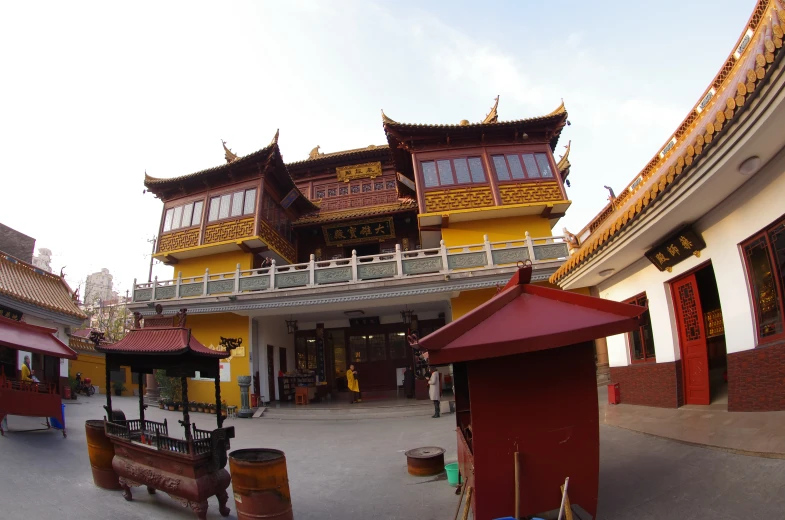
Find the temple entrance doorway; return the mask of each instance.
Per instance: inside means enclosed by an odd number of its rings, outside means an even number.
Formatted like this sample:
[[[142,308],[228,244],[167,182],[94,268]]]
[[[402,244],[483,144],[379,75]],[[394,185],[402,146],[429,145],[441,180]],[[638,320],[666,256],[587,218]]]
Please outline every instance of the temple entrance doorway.
[[[713,404],[727,404],[727,355],[721,306],[713,267],[710,262],[677,279],[670,282],[679,337],[679,341],[682,363],[682,378],[684,393],[684,404],[708,405]]]

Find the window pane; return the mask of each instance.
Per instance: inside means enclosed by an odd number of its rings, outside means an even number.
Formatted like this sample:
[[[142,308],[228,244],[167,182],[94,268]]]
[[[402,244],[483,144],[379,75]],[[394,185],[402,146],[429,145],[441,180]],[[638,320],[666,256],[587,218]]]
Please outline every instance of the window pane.
[[[254,212],[256,196],[256,189],[250,189],[245,191],[245,200],[244,209],[243,213],[246,215],[251,214]]]
[[[494,155],[492,157],[498,180],[503,181],[510,180],[510,174],[509,174],[504,156],[500,155]]]
[[[190,203],[183,206],[183,211],[182,222],[181,227],[188,227],[191,225],[191,221],[194,204]]]
[[[780,306],[768,251],[767,238],[761,237],[745,247],[745,252],[750,273],[754,302],[757,308],[758,320],[758,333],[761,338],[781,333],[783,324],[781,319]]]
[[[507,155],[506,157],[510,168],[513,179],[524,179],[525,177],[518,155]]]
[[[310,370],[314,370],[317,368],[316,351],[316,338],[307,338],[307,368]]]
[[[647,310],[642,316],[641,320],[642,324],[640,329],[643,336],[644,350],[646,359],[652,359],[656,357],[653,336],[649,311]]]
[[[368,335],[369,351],[369,357],[371,362],[376,361],[382,361],[386,360],[386,339],[384,334]]]
[[[295,339],[296,361],[296,369],[301,370],[305,370],[307,367],[306,349],[304,337],[298,337]]]
[[[343,330],[338,330],[340,331],[328,332],[328,339],[327,341],[328,353],[331,346],[333,350],[333,365],[336,377],[345,377],[346,367],[346,359],[345,338]]]
[[[172,215],[173,211],[172,209],[168,209],[167,211],[166,209],[163,228],[164,233],[170,230],[171,230]]]
[[[539,178],[540,176],[538,168],[533,154],[524,154],[523,157],[525,167],[529,178]]]
[[[769,232],[770,241],[774,254],[776,265],[775,270],[775,274],[779,279],[780,286],[782,293],[780,294],[785,294],[785,221]]]
[[[473,157],[468,160],[471,172],[472,182],[485,182],[486,180],[483,167],[481,158],[477,157]]]
[[[454,184],[452,173],[451,160],[438,160],[437,163],[439,175],[439,180],[441,185],[450,185]]]
[[[177,207],[174,210],[172,222],[172,229],[176,229],[180,227],[183,209],[182,205]]]
[[[438,186],[439,184],[435,163],[432,160],[427,162],[422,162],[421,165],[426,188],[427,187],[431,187]]]
[[[367,361],[366,336],[349,336],[350,356],[351,363],[362,363]]]
[[[631,352],[633,360],[644,360],[643,347],[640,334],[640,329],[636,329],[630,333],[630,336],[632,345]]]
[[[454,163],[456,179],[459,184],[469,183],[472,182],[469,171],[467,160],[464,158],[458,158],[453,161]]]
[[[553,174],[546,154],[542,153],[538,153],[536,156],[537,163],[543,178],[552,178]]]
[[[201,224],[201,220],[203,208],[203,201],[198,201],[194,203],[194,207],[192,221],[192,225],[196,226]]]
[[[397,333],[392,333],[388,334],[389,348],[389,355],[390,359],[401,359],[406,357],[407,352],[406,348],[407,348],[406,334],[402,331]]]
[[[244,192],[240,191],[242,192],[237,192],[232,195],[231,215],[232,217],[241,215],[243,208],[243,198]]]
[[[208,221],[212,221],[217,220],[219,215],[220,199],[219,197],[211,198],[209,212]]]
[[[221,196],[221,200],[219,213],[218,217],[221,219],[227,218],[229,215],[231,199],[231,194],[228,194]]]

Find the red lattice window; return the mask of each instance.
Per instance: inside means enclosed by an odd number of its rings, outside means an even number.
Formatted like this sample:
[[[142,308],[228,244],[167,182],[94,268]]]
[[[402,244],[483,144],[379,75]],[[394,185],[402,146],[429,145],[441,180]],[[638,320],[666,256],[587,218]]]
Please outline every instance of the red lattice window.
[[[783,309],[783,293],[785,293],[785,219],[781,219],[742,244],[755,315],[757,335],[759,342],[767,342],[785,337],[785,313]]]
[[[627,334],[628,344],[632,363],[650,362],[655,362],[656,358],[655,349],[646,293],[642,293],[624,302],[630,304],[638,305],[646,308],[640,319],[640,326]]]

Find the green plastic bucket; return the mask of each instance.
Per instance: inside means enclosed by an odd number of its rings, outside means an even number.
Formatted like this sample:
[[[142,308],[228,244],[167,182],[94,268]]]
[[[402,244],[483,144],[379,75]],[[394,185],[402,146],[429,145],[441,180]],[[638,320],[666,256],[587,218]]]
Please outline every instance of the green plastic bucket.
[[[457,461],[456,463],[452,463],[445,465],[445,469],[447,474],[448,483],[452,486],[457,486],[459,483],[459,467]]]

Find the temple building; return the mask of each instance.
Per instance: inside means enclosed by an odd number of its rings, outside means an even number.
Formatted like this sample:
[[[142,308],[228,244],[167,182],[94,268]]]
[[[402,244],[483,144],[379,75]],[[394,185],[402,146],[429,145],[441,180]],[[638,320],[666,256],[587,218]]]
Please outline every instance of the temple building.
[[[364,392],[396,391],[403,367],[417,364],[406,338],[412,330],[423,336],[489,300],[522,262],[532,261],[533,282],[543,284],[569,256],[570,242],[550,231],[571,205],[564,187],[570,169],[567,154],[556,160],[553,154],[568,115],[563,104],[545,116],[503,122],[498,119],[498,98],[488,114],[478,122],[438,125],[400,123],[381,113],[387,143],[338,152],[322,152],[317,145],[305,160],[284,163],[276,135],[268,146],[241,157],[224,144],[225,164],[174,178],[145,177],[145,188],[163,201],[156,258],[175,268],[173,279],[134,284],[132,310],[148,316],[159,303],[167,316],[187,307],[189,326],[200,342],[218,350],[221,337],[241,338],[243,344],[221,363],[222,392],[230,404],[239,404],[238,375],[253,375],[253,391],[262,401],[291,400],[296,385],[311,384],[317,397],[340,397],[349,364],[356,365]],[[209,401],[214,392],[214,382],[197,380],[188,386],[191,399]]]
[[[607,356],[612,383],[619,383],[621,403],[661,406],[706,405],[731,411],[785,410],[785,215],[781,196],[785,193],[785,66],[782,52],[785,4],[782,0],[760,0],[723,65],[677,129],[631,182],[578,234],[579,248],[550,279],[565,289],[587,288],[604,298],[648,306],[638,331],[607,338]]]

